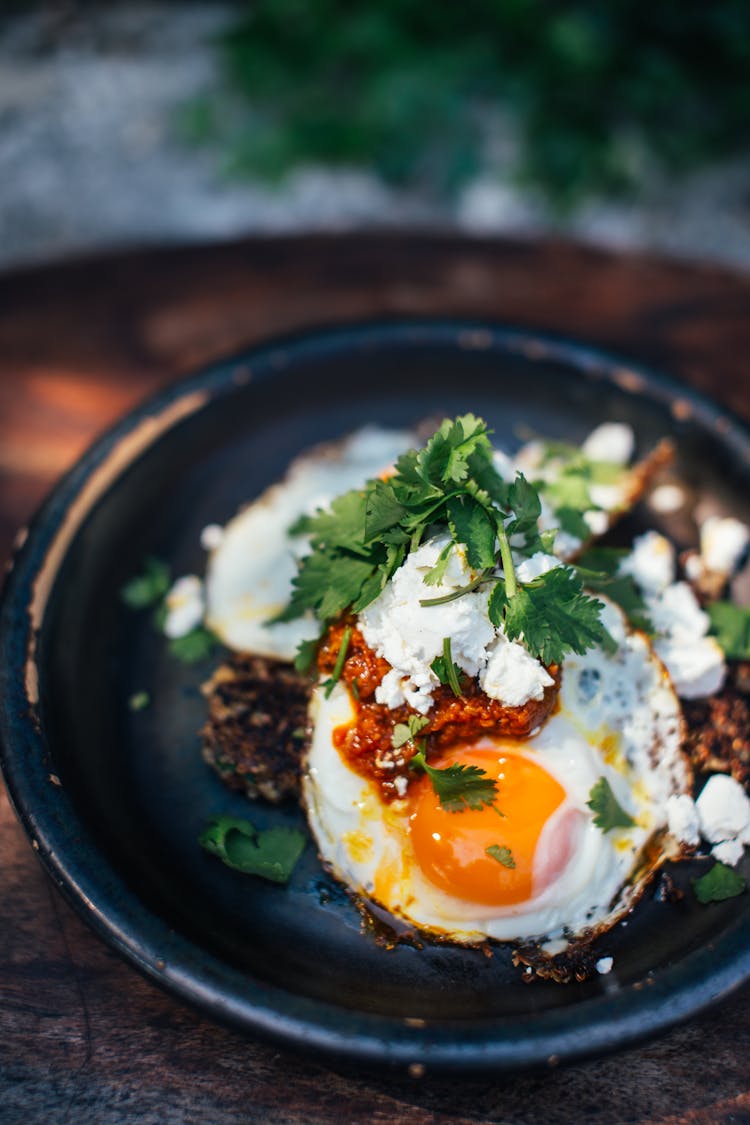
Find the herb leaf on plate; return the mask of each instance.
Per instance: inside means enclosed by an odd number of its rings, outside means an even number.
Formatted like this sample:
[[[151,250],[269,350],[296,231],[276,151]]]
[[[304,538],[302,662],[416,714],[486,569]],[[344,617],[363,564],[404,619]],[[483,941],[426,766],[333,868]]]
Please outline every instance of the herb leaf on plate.
[[[212,819],[199,837],[199,844],[207,851],[221,859],[228,867],[246,874],[257,875],[270,881],[281,884],[287,883],[306,844],[306,835],[297,829],[278,825],[258,832],[248,819],[222,815]]]

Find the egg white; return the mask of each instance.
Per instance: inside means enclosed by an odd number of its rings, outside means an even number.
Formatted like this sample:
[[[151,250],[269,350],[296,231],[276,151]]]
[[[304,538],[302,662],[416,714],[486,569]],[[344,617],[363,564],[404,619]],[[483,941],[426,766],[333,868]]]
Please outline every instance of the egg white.
[[[205,586],[207,626],[231,649],[283,660],[292,660],[301,641],[316,638],[320,627],[312,615],[268,626],[268,621],[283,609],[290,599],[298,559],[309,550],[306,536],[289,537],[288,530],[301,516],[328,506],[332,499],[350,489],[357,488],[392,464],[399,455],[416,443],[412,432],[368,427],[355,432],[344,441],[319,447],[295,459],[283,480],[271,486],[227,524],[216,549],[209,556]]]
[[[555,820],[576,811],[572,857],[559,877],[528,901],[503,907],[473,903],[445,893],[426,878],[417,864],[410,835],[408,798],[385,804],[376,786],[350,768],[333,745],[333,729],[354,720],[353,704],[346,689],[338,684],[328,699],[316,688],[311,705],[312,736],[303,783],[303,796],[310,826],[324,863],[354,893],[429,933],[461,942],[567,937],[608,928],[633,904],[654,868],[679,849],[667,832],[666,800],[672,794],[690,792],[691,775],[681,750],[682,724],[680,707],[668,677],[645,636],[628,628],[618,608],[606,605],[604,623],[619,645],[613,656],[596,649],[565,659],[558,710],[526,742],[498,743],[498,747],[536,760],[565,788],[566,797],[542,831],[536,852],[554,845]],[[635,827],[604,832],[595,825],[587,801],[598,778],[606,777],[619,803],[636,821]]]

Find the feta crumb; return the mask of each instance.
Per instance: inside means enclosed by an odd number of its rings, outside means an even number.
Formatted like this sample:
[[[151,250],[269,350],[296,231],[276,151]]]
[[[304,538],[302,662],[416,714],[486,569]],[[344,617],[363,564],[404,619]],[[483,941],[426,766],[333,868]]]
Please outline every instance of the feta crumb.
[[[666,806],[668,829],[671,835],[677,840],[689,846],[696,846],[699,842],[699,819],[695,804],[692,798],[686,794],[673,794],[667,799]]]
[[[633,455],[635,444],[634,432],[629,425],[622,423],[603,423],[594,429],[585,440],[582,445],[582,452],[591,460],[607,462],[624,465],[628,463]]]
[[[509,640],[499,633],[497,639],[489,651],[488,663],[480,673],[480,686],[488,696],[510,707],[521,706],[530,700],[542,700],[546,687],[553,685],[554,681],[544,666],[529,653],[521,644]]]
[[[606,975],[613,969],[614,959],[612,956],[605,956],[596,961],[595,967],[597,972],[601,975]]]
[[[393,783],[399,797],[404,797],[406,793],[408,784],[407,779],[401,774],[394,778]]]
[[[530,557],[524,559],[515,566],[517,580],[522,584],[525,584],[560,566],[560,558],[541,552],[537,552]]]
[[[224,536],[224,528],[217,524],[208,524],[202,530],[200,536],[200,543],[203,549],[207,551],[212,551],[218,548],[222,541]]]
[[[662,590],[657,597],[646,596],[649,615],[657,632],[688,641],[705,636],[710,628],[710,619],[702,609],[690,585],[685,582],[676,582]]]
[[[750,543],[750,528],[737,519],[712,516],[704,521],[700,530],[700,547],[702,560],[707,570],[729,576],[734,575],[743,558]]]
[[[750,842],[750,802],[742,786],[731,776],[724,774],[716,774],[710,777],[696,802],[696,807],[700,822],[701,835],[710,843],[720,843],[736,839],[743,843]]]
[[[380,684],[375,689],[375,701],[388,707],[393,710],[406,702],[401,682],[403,678],[397,669],[391,669],[383,678]]]
[[[583,518],[593,536],[601,536],[606,532],[609,526],[609,517],[607,512],[602,510],[592,510],[594,509],[583,512]]]
[[[634,539],[631,553],[620,564],[619,573],[630,575],[644,593],[658,594],[675,581],[675,555],[673,546],[666,538],[655,531],[648,531]]]
[[[487,661],[486,647],[495,639],[496,632],[487,615],[488,591],[474,591],[443,605],[421,606],[419,600],[439,598],[470,582],[476,574],[466,563],[464,550],[453,546],[442,584],[429,586],[424,584],[424,577],[437,562],[443,548],[451,542],[449,536],[437,536],[410,553],[381,593],[360,615],[359,622],[366,643],[390,664],[394,674],[389,672],[380,686],[382,690],[376,700],[393,707],[405,701],[424,715],[432,706],[432,693],[440,681],[430,667],[435,658],[442,655],[444,637],[450,637],[452,658],[457,665],[470,676],[475,676]]]
[[[202,580],[193,574],[178,578],[167,594],[165,601],[167,613],[163,628],[164,634],[172,640],[184,636],[202,622],[205,608]]]
[[[740,841],[735,839],[720,842],[713,847],[711,853],[712,857],[721,862],[729,866],[733,866],[738,863],[744,852],[744,846]]]
[[[720,690],[726,676],[726,665],[723,652],[713,637],[692,638],[663,636],[656,638],[653,644],[654,650],[666,667],[678,695],[684,699],[698,699],[711,695]]]
[[[686,500],[685,492],[678,484],[666,483],[655,487],[649,497],[648,503],[653,510],[661,514],[668,514],[676,512],[684,507]]]

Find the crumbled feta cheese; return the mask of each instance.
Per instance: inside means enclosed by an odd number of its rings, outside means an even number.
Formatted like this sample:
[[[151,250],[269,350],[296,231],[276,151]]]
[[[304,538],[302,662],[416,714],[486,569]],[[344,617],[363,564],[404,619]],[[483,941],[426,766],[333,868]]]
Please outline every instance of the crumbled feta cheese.
[[[699,819],[694,800],[687,794],[673,794],[667,799],[666,806],[668,829],[671,835],[677,840],[689,846],[696,846],[699,842]]]
[[[406,702],[401,682],[403,678],[399,670],[394,668],[385,675],[375,691],[375,701],[388,707],[393,710]]]
[[[713,637],[671,637],[665,636],[656,638],[653,644],[654,650],[666,667],[678,695],[684,699],[703,698],[721,690],[726,673],[726,666],[723,652]]]
[[[205,606],[202,581],[196,575],[188,575],[176,580],[165,598],[167,613],[163,628],[164,635],[172,639],[184,636],[201,623],[203,619]]]
[[[712,857],[718,861],[733,867],[737,863],[738,863],[744,852],[744,846],[740,841],[735,839],[720,842],[713,847],[711,853]]]
[[[614,962],[614,958],[610,956],[606,956],[599,959],[595,964],[596,970],[600,975],[607,975],[612,970]]]
[[[510,641],[500,633],[489,651],[489,662],[479,675],[480,685],[488,696],[510,707],[520,706],[532,699],[539,700],[543,698],[545,688],[553,685],[554,681],[542,664],[537,660],[519,643]]]
[[[742,843],[750,842],[750,802],[742,786],[731,776],[724,774],[716,774],[710,777],[696,802],[696,807],[700,822],[701,835],[710,843],[720,843],[731,840],[737,840]]]
[[[750,543],[750,528],[737,519],[712,516],[705,520],[700,529],[700,547],[702,560],[707,570],[731,576],[735,573]]]
[[[620,564],[620,573],[630,575],[644,593],[658,594],[675,581],[675,555],[673,546],[665,537],[654,531],[648,531],[634,539],[631,552]]]
[[[488,592],[473,591],[443,605],[422,606],[419,601],[445,596],[471,581],[476,574],[467,564],[462,550],[454,545],[442,584],[429,586],[424,584],[424,576],[436,564],[442,550],[450,541],[447,536],[439,536],[410,553],[379,596],[360,614],[359,623],[366,643],[391,665],[396,675],[388,674],[383,696],[390,706],[402,694],[404,700],[423,714],[432,704],[432,692],[439,682],[430,666],[437,657],[442,655],[444,638],[450,637],[453,661],[470,676],[475,676],[487,661],[486,647],[495,639],[496,632],[487,615]]]
[[[408,785],[407,779],[402,775],[400,775],[396,777],[395,776],[393,784],[399,797],[404,797],[406,793]]]
[[[622,486],[618,484],[597,484],[591,483],[588,487],[589,495],[593,504],[607,512],[612,511],[618,508],[623,504],[624,496],[624,492]]]
[[[200,543],[203,549],[207,551],[211,551],[217,549],[223,540],[224,534],[224,528],[217,524],[209,524],[202,529],[200,536]]]
[[[688,641],[705,636],[710,628],[710,619],[702,609],[690,585],[685,582],[677,582],[665,588],[655,597],[646,597],[648,612],[657,633]]]
[[[648,503],[653,510],[661,514],[668,514],[676,512],[684,507],[686,500],[686,495],[684,491],[678,484],[666,483],[655,487],[649,497]]]
[[[582,453],[591,460],[608,462],[624,465],[628,463],[633,455],[635,444],[634,432],[629,425],[621,423],[603,423],[594,429],[582,444]]]
[[[524,559],[515,566],[516,576],[520,584],[526,584],[555,568],[560,567],[560,559],[555,556],[536,551],[531,557]]]
[[[600,510],[590,510],[583,513],[583,518],[593,536],[601,536],[606,532],[609,526],[609,517],[606,511]]]

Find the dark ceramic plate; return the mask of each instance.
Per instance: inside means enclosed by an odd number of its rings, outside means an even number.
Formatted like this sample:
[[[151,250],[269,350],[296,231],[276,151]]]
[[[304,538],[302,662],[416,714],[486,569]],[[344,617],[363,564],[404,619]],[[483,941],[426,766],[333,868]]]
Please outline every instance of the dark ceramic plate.
[[[360,928],[360,915],[344,893],[321,869],[310,845],[286,889],[233,873],[197,847],[197,835],[212,813],[248,813],[246,801],[228,793],[200,759],[198,733],[205,713],[198,687],[213,665],[183,666],[170,659],[146,617],[123,610],[117,592],[149,554],[167,559],[176,575],[203,568],[199,532],[207,522],[221,521],[283,473],[289,461],[308,445],[344,434],[365,421],[403,427],[433,415],[473,411],[486,417],[500,440],[514,444],[523,428],[576,442],[602,419],[630,421],[644,451],[665,434],[677,440],[681,474],[701,499],[750,518],[750,438],[726,414],[682,386],[584,346],[492,325],[429,322],[364,325],[273,343],[200,373],[137,410],[94,446],[46,502],[18,553],[4,594],[1,654],[3,768],[15,807],[48,870],[87,922],[141,971],[212,1016],[251,1033],[361,1062],[494,1071],[594,1054],[666,1028],[727,993],[750,973],[750,895],[705,909],[689,894],[676,906],[649,899],[601,944],[615,960],[611,975],[574,985],[524,984],[502,945],[489,959],[480,951],[438,946],[382,948]],[[303,823],[299,810],[258,807],[251,813],[258,825]],[[130,695],[146,690],[152,706],[134,715],[127,706]],[[688,865],[675,874],[685,886],[691,873]]]

